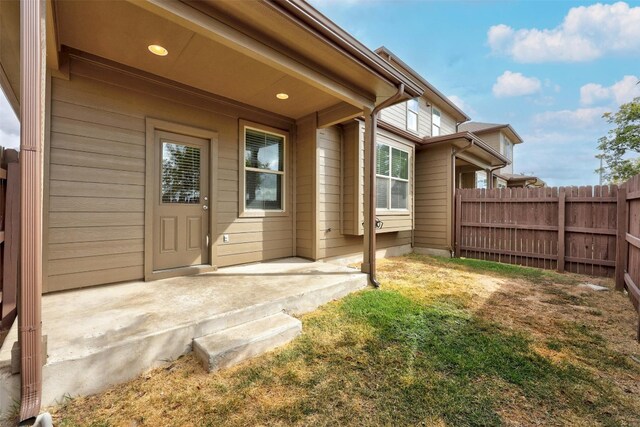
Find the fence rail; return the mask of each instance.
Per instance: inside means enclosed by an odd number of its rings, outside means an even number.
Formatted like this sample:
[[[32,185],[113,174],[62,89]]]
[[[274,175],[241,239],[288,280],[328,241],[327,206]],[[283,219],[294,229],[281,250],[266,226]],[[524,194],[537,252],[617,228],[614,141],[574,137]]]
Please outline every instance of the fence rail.
[[[490,190],[476,189],[463,189],[456,192],[456,255],[461,256],[549,269],[601,276],[614,276],[616,263],[617,218],[619,199],[617,186],[598,186],[594,187],[582,187],[495,189]]]

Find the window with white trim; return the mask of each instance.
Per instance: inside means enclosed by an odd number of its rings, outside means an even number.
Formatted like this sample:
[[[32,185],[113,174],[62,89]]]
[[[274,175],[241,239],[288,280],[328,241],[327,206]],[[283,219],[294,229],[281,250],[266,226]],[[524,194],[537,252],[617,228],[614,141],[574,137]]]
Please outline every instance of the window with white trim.
[[[406,129],[413,132],[418,132],[419,103],[418,99],[411,99],[406,102],[406,106],[407,110],[406,115],[407,118],[406,123]]]
[[[486,189],[487,187],[487,173],[484,171],[476,171],[475,174],[476,185],[475,188],[480,189]]]
[[[501,153],[511,161],[513,160],[513,144],[510,140],[510,139],[503,135],[501,135]]]
[[[285,171],[285,149],[286,139],[284,135],[268,132],[263,130],[244,126],[244,170],[245,178],[244,195],[245,211],[284,211]]]
[[[381,143],[377,143],[376,192],[376,209],[404,210],[408,210],[409,174],[409,152]]]
[[[432,132],[431,137],[440,136],[441,132],[441,112],[437,109],[432,107]]]

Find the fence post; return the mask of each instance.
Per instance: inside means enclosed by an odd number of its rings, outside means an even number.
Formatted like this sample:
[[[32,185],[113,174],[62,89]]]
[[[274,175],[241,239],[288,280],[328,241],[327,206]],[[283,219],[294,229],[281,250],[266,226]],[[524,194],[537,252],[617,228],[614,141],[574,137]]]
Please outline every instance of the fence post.
[[[557,269],[560,273],[565,271],[565,234],[566,214],[565,210],[566,206],[566,197],[565,188],[563,187],[559,189],[558,198],[558,240]]]
[[[626,185],[619,186],[617,197],[617,230],[615,276],[615,289],[618,291],[623,291],[625,287],[624,275],[627,270],[628,252],[628,245],[626,240],[628,216],[628,211],[626,196],[627,194]]]
[[[461,230],[462,226],[461,221],[462,216],[461,213],[461,205],[462,207],[460,190],[456,190],[456,194],[455,199],[456,197],[455,210],[455,231],[454,242],[455,256],[460,258],[461,253],[460,244],[461,234]]]
[[[2,287],[3,291],[1,328],[6,328],[10,327],[14,320],[16,315],[18,280],[19,260],[20,254],[19,250],[20,238],[20,167],[18,162],[7,163],[6,207],[5,222],[5,239],[3,253],[3,278]]]

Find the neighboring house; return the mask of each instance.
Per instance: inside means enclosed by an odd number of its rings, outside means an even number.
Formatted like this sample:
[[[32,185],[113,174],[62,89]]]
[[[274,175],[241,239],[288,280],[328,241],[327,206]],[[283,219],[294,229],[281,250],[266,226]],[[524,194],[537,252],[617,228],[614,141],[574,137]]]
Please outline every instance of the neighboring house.
[[[489,174],[485,171],[478,171],[465,173],[461,179],[462,185],[460,188],[496,188],[519,187],[538,187],[546,185],[543,181],[534,176],[514,174],[513,154],[516,146],[525,142],[510,124],[506,124],[484,123],[480,122],[467,122],[460,125],[460,130],[467,131],[472,133],[480,138],[501,154],[508,159],[510,163],[504,167],[494,171],[491,177],[491,184],[487,181]]]
[[[375,240],[367,195],[372,170],[364,162],[371,152],[377,108],[422,96],[424,85],[393,67],[303,1],[279,1],[70,2],[5,1],[0,4],[1,83],[22,123],[23,210],[22,267],[23,323],[21,342],[40,343],[40,294],[133,280],[150,280],[210,271],[219,267],[296,256],[311,259],[363,260],[363,268],[374,280],[376,247],[397,253],[410,251],[413,214],[414,147],[384,130],[378,140],[388,145],[377,154],[388,159],[387,168],[377,168],[379,217],[384,224]],[[41,369],[36,360],[39,344],[23,347],[24,376]],[[22,405],[36,405],[38,376],[26,380],[30,400]],[[443,104],[442,132],[452,130],[455,125],[445,114],[456,109]]]
[[[396,138],[415,145],[415,219],[413,229],[413,251],[449,256],[453,249],[454,194],[456,188],[464,187],[464,179],[479,170],[486,173],[509,164],[509,160],[498,151],[474,134],[460,129],[460,124],[470,119],[464,112],[425,79],[386,48],[382,47],[375,51],[396,68],[420,82],[425,88],[425,93],[420,97],[385,109],[381,112],[379,127],[387,131]]]

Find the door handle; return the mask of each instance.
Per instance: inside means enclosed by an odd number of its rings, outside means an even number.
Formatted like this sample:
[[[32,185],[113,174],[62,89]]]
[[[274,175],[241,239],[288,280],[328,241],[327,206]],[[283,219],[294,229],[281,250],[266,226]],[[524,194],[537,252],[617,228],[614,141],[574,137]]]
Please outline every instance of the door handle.
[[[207,205],[203,205],[203,210],[206,210],[204,211],[208,210],[208,206]]]

